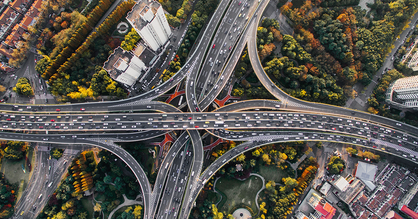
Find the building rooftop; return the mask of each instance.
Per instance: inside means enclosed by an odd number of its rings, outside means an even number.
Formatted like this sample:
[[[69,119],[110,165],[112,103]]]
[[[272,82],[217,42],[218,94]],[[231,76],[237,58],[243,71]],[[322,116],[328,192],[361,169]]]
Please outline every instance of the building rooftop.
[[[141,0],[134,5],[131,11],[127,13],[126,19],[130,21],[136,28],[138,30],[142,30],[142,28],[146,26],[149,22],[151,22],[155,15],[158,9],[158,8],[162,6],[157,2],[155,1]]]
[[[389,211],[384,217],[384,219],[404,219],[403,217],[398,214],[394,211],[392,210],[393,211]]]
[[[344,177],[340,176],[339,177],[336,181],[335,180],[334,186],[338,189],[343,192],[346,191],[347,187],[348,189],[349,184],[348,182]]]
[[[373,183],[377,170],[377,165],[372,164],[359,161],[357,166],[356,173],[356,177],[363,180],[372,181]]]
[[[132,53],[124,50],[118,46],[114,51],[109,57],[107,61],[105,62],[103,67],[109,74],[109,76],[115,80],[128,85],[131,86],[136,83],[136,81],[139,77],[144,71],[144,65],[142,61]]]
[[[345,191],[346,192],[339,192],[337,195],[341,200],[348,204],[352,202],[357,196],[359,193],[363,191],[365,187],[364,183],[360,180],[356,178],[347,188]]]
[[[408,215],[409,216],[414,219],[418,219],[418,214],[412,210],[410,209],[405,205],[403,205],[403,208],[402,206],[401,211]]]
[[[332,186],[327,182],[325,182],[321,188],[320,191],[322,194],[327,195]]]

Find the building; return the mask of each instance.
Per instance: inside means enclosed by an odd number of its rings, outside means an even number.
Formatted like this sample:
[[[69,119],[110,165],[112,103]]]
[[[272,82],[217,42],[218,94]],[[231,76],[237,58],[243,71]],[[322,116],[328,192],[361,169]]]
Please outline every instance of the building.
[[[405,109],[409,109],[418,110],[418,76],[408,77],[399,79],[392,83],[388,88],[386,94],[386,102],[398,108]]]
[[[129,86],[133,86],[137,81],[140,77],[145,75],[149,69],[149,67],[156,61],[156,56],[153,52],[143,45],[139,44],[133,51],[126,51],[119,47],[115,49],[108,59],[104,64],[103,68],[108,72],[110,77],[119,82]]]
[[[310,215],[308,216],[304,213],[302,211],[298,211],[296,214],[296,218],[301,219],[332,219],[336,213],[336,209],[317,193],[315,192],[310,192],[310,197],[307,196],[307,201],[308,205],[314,209],[314,211],[308,214]]]
[[[414,219],[418,219],[418,214],[412,210],[410,209],[405,205],[401,208],[401,211],[408,215],[409,216]]]
[[[360,180],[356,178],[350,183],[348,183],[343,177],[340,183],[337,183],[333,185],[339,190],[334,192],[338,198],[344,202],[349,205],[353,200],[355,200],[358,195],[363,191],[365,187],[364,183]],[[339,188],[344,188],[342,189]]]
[[[19,48],[20,45],[23,38],[23,34],[28,32],[29,27],[36,22],[40,12],[42,3],[42,0],[28,1],[30,0],[15,0],[9,4],[10,8],[4,5],[0,7],[0,9],[2,12],[0,16],[0,53],[8,58],[11,58],[11,55],[14,49]],[[11,70],[7,63],[0,63],[0,69],[6,71]]]
[[[331,184],[330,184],[327,182],[326,181],[320,189],[320,193],[321,193],[326,196],[331,188],[332,188]]]
[[[372,164],[364,162],[359,161],[357,165],[356,170],[355,176],[361,180],[363,181],[363,182],[367,187],[370,191],[374,190],[376,186],[374,185],[375,177],[377,170],[377,165]]]
[[[403,217],[398,214],[394,211],[392,211],[394,210],[390,211],[385,215],[384,219],[404,219]]]
[[[168,23],[165,16],[164,11],[160,3],[156,1],[148,0],[141,0],[135,4],[131,11],[127,15],[127,20],[134,28],[146,43],[152,50],[157,51],[165,45],[169,39],[172,33]]]
[[[349,185],[348,181],[343,177],[342,176],[338,176],[340,177],[335,181],[334,185],[339,191],[344,192],[346,191]]]

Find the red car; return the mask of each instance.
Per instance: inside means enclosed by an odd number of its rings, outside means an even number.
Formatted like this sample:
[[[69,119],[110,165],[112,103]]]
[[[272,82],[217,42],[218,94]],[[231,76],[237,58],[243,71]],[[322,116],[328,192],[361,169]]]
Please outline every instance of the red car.
[[[196,125],[195,128],[199,128],[200,127]]]
[[[248,146],[244,148],[245,150],[248,149]]]
[[[60,112],[60,109],[56,109],[57,112]]]
[[[212,48],[215,48],[216,44],[214,44]]]
[[[53,119],[49,120],[52,122],[55,122],[55,120]]]
[[[232,46],[231,47],[230,45],[229,50],[231,50]]]
[[[8,121],[11,121],[11,119],[9,118],[5,119]]]
[[[239,4],[240,6],[242,2],[240,0]]]
[[[85,108],[81,108],[80,111],[85,111]]]
[[[192,117],[187,118],[190,120],[192,120]]]

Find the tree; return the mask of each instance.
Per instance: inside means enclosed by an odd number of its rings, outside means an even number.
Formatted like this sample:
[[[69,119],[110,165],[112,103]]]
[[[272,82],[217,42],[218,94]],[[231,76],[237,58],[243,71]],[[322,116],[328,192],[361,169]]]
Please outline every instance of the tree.
[[[21,78],[19,78],[17,82],[15,88],[14,86],[13,91],[17,93],[18,94],[22,95],[29,96],[33,95],[33,91],[28,79],[23,77]]]
[[[356,155],[357,155],[358,151],[356,149],[349,147],[347,149],[346,147],[347,154],[348,152],[351,156]]]
[[[97,202],[96,203],[93,210],[96,212],[97,212],[101,211],[101,204]]]
[[[244,162],[246,158],[247,157],[243,154],[241,154],[235,159],[239,162]]]
[[[263,161],[268,165],[272,164],[271,163],[271,160],[269,154],[265,153],[262,155],[262,157]]]
[[[50,154],[53,158],[58,159],[62,157],[63,153],[64,150],[62,149],[57,148],[53,148],[50,152]]]
[[[141,38],[134,28],[133,27],[129,33],[125,35],[124,40],[121,44],[121,48],[127,51],[131,51],[136,45],[137,43]]]
[[[298,181],[296,179],[289,177],[285,177],[287,178],[282,178],[282,180],[285,185],[287,191],[290,191],[298,185]]]
[[[327,166],[328,170],[331,174],[337,174],[341,172],[344,168],[345,166],[345,162],[340,157],[336,156],[332,156],[330,159],[330,161]]]
[[[142,214],[142,206],[138,205],[136,205],[134,209],[133,214],[135,217],[135,219],[140,219]]]
[[[25,143],[24,142],[16,141],[8,141],[4,150],[4,157],[7,159],[18,160],[22,158],[23,158],[27,148]]]
[[[256,165],[256,160],[255,159],[251,159],[250,161],[250,165],[251,167],[255,167]]]
[[[322,142],[316,142],[315,146],[318,148],[322,148]]]
[[[244,93],[244,89],[242,88],[235,88],[234,90],[233,88],[232,95],[233,96],[242,96]]]

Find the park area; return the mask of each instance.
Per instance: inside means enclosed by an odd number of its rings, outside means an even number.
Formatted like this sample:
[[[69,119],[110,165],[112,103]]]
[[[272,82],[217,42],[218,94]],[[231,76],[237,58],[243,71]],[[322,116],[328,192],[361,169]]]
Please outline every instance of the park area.
[[[262,165],[260,165],[259,168],[259,174],[264,177],[265,181],[272,181],[280,183],[282,182],[282,178],[288,177],[288,174],[284,171],[286,170],[282,170],[277,167],[273,165],[268,166]]]
[[[222,199],[218,206],[219,211],[224,211],[228,213],[232,213],[231,211],[237,207],[243,205],[247,206],[251,208],[253,212],[258,212],[257,207],[255,202],[256,194],[262,187],[263,182],[259,177],[255,176],[251,176],[243,182],[239,180],[230,178],[221,178],[217,181],[215,185],[216,191],[220,192],[222,196]]]

